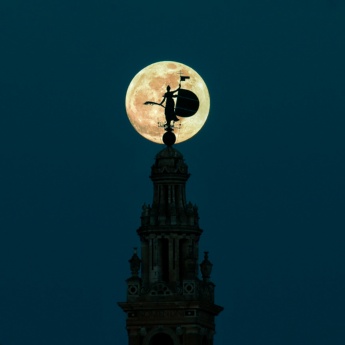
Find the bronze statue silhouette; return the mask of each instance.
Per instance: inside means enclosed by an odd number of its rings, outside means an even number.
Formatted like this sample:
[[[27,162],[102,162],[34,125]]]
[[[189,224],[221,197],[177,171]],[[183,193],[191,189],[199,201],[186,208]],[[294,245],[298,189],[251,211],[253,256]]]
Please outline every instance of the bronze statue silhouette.
[[[194,115],[197,111],[199,107],[199,101],[197,96],[191,91],[181,88],[181,82],[191,77],[185,76],[180,75],[180,80],[179,87],[175,90],[171,91],[170,85],[167,86],[166,91],[161,102],[159,103],[148,101],[143,104],[148,105],[158,105],[166,109],[165,110],[166,125],[169,129],[172,126],[171,121],[175,122],[180,120],[176,116],[184,117],[188,117]],[[176,106],[174,98],[176,98]]]
[[[176,122],[179,119],[176,117],[175,108],[175,103],[174,98],[178,97],[176,93],[180,90],[181,86],[181,84],[179,84],[179,86],[176,90],[172,91],[170,91],[171,89],[169,85],[167,86],[166,90],[167,90],[163,97],[162,101],[160,103],[152,102],[148,101],[143,104],[147,105],[148,104],[153,105],[157,105],[161,106],[165,108],[165,114],[167,125],[170,126],[172,121]],[[164,103],[165,101],[165,105],[163,105]]]
[[[170,125],[171,121],[178,121],[178,118],[176,117],[175,108],[175,102],[173,98],[177,98],[178,97],[175,93],[179,91],[181,87],[180,83],[179,86],[176,90],[172,91],[170,91],[170,87],[168,84],[167,88],[167,92],[164,94],[163,99],[160,104],[162,106],[165,100],[165,114],[166,120],[168,125]]]

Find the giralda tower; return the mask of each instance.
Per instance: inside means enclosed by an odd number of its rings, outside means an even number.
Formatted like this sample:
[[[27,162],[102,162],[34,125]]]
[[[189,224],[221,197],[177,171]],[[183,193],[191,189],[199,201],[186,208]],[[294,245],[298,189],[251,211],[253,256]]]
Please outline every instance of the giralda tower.
[[[174,123],[178,118],[170,120],[166,114],[165,132],[163,139],[166,147],[157,154],[151,170],[151,179],[153,183],[153,199],[151,205],[143,205],[141,217],[141,224],[137,232],[140,238],[141,246],[141,258],[135,249],[129,262],[131,275],[127,280],[127,301],[118,303],[127,315],[126,326],[128,334],[128,345],[213,345],[213,338],[215,331],[215,317],[224,309],[214,303],[214,284],[210,279],[212,265],[208,258],[208,253],[204,252],[204,257],[199,260],[199,241],[202,231],[199,226],[199,219],[197,207],[191,203],[186,201],[186,183],[189,177],[188,168],[181,153],[172,147],[176,139],[174,133]],[[198,114],[199,104],[195,104],[199,98],[192,100],[190,95],[180,85],[176,94],[177,101],[173,103],[175,116],[183,118],[183,112],[178,109],[183,108],[189,111],[188,117]]]

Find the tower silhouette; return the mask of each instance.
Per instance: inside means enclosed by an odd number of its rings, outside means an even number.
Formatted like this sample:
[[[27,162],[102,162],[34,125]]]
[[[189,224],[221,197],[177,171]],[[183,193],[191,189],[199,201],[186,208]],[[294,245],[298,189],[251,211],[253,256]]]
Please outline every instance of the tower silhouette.
[[[188,168],[181,153],[171,146],[167,146],[157,154],[150,176],[154,186],[153,200],[152,205],[143,205],[141,217],[141,225],[137,231],[141,242],[141,259],[135,249],[130,261],[131,277],[127,279],[127,301],[118,303],[127,315],[126,326],[130,345],[213,345],[213,338],[215,331],[215,317],[224,309],[214,303],[214,290],[215,286],[210,279],[212,265],[208,258],[209,253],[205,252],[203,260],[199,266],[199,242],[202,231],[199,226],[199,219],[197,207],[186,201],[185,187],[189,177]],[[201,279],[199,275],[199,267],[201,272]]]

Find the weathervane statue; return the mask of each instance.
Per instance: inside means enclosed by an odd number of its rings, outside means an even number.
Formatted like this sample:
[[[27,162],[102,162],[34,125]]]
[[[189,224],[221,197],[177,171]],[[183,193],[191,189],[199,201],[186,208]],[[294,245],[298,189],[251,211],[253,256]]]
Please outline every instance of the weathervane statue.
[[[174,128],[174,123],[178,121],[177,115],[183,117],[188,117],[194,115],[197,111],[199,107],[199,101],[196,95],[192,92],[188,90],[181,88],[181,82],[191,78],[188,76],[182,76],[180,71],[180,81],[179,86],[175,91],[171,91],[170,85],[167,86],[166,91],[161,102],[162,103],[158,103],[150,101],[147,101],[143,104],[148,105],[158,105],[165,108],[166,123],[163,128],[168,132],[163,135],[163,141],[166,145],[170,146],[175,143],[176,137],[172,132]],[[177,98],[176,106],[175,108],[175,103],[174,98]],[[165,107],[163,104],[165,101]]]
[[[126,110],[130,121],[135,129],[143,136],[147,139],[157,143],[164,143],[168,146],[187,140],[197,133],[205,123],[208,115],[210,104],[209,95],[206,85],[201,77],[191,68],[181,63],[169,61],[163,61],[148,66],[139,72],[133,79],[128,88],[126,98]],[[165,122],[162,122],[163,112],[161,108],[164,108]],[[163,136],[160,128],[164,128],[165,132]],[[147,105],[157,106],[152,108],[144,106]],[[174,125],[179,120],[179,126]],[[174,130],[177,132],[175,137]]]

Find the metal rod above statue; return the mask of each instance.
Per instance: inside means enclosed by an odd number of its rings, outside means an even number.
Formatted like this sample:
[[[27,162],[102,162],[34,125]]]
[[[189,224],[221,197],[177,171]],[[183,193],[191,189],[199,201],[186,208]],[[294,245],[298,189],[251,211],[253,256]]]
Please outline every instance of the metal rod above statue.
[[[191,68],[181,63],[169,61],[163,61],[148,66],[139,72],[133,79],[127,90],[126,101],[126,110],[130,121],[135,129],[148,140],[158,143],[163,143],[169,146],[187,140],[193,136],[201,129],[205,122],[209,113],[210,103],[209,94],[205,83],[201,77]],[[163,136],[160,128],[164,128],[165,132]],[[149,105],[156,107],[147,107]]]

